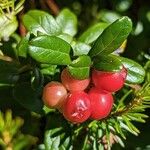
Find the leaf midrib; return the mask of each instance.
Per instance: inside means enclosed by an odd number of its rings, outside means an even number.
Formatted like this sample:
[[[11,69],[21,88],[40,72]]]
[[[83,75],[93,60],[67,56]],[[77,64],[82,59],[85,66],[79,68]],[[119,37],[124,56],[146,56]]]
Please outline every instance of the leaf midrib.
[[[33,17],[31,16],[33,15],[28,14],[27,15],[33,19],[36,23],[40,25],[40,26],[45,32],[47,35],[47,32],[43,27],[41,23],[41,20],[39,20],[39,22]],[[40,17],[41,19],[41,16]],[[35,29],[35,28],[34,27],[34,29]]]
[[[59,52],[63,54],[68,56],[69,54],[70,53],[66,53],[62,51],[52,50],[54,49],[49,49],[45,48],[32,45],[28,46],[30,47],[34,47],[38,49],[39,47],[42,51],[42,49],[48,51]],[[30,48],[30,50],[31,50],[31,49]]]
[[[96,55],[93,55],[93,58],[94,56],[98,55],[104,51],[105,51],[106,48],[109,47],[109,45],[111,45],[111,43],[113,43],[114,40],[117,38],[122,31],[125,29],[123,29],[115,36],[115,38],[113,38],[113,40],[105,46],[103,50],[98,53]],[[102,40],[103,38],[101,40],[103,44],[103,41]],[[112,32],[111,32],[112,35]],[[111,30],[110,30],[111,31]],[[103,45],[104,45],[104,44]]]

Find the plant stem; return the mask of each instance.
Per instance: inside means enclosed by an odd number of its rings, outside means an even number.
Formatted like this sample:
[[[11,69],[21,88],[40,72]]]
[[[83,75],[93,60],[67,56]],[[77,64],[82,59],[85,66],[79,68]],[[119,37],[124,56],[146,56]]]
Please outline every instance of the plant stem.
[[[45,0],[45,1],[47,4],[49,8],[50,8],[54,15],[58,15],[59,11],[59,9],[57,5],[54,1],[55,0]]]
[[[19,14],[19,28],[20,34],[23,38],[25,36],[27,32],[22,22],[22,17],[24,14],[24,8]]]
[[[32,67],[29,65],[24,65],[23,67],[19,69],[19,74],[23,73],[27,71],[32,70]]]

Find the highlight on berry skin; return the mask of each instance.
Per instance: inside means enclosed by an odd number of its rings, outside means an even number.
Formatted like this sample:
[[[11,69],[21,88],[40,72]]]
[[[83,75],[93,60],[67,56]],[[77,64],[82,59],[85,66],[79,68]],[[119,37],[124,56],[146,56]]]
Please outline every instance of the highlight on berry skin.
[[[65,87],[59,82],[53,81],[50,82],[45,86],[43,90],[43,94],[42,98],[45,105],[50,108],[56,108],[61,107],[62,104],[63,106],[63,100],[64,102],[67,95],[67,91]]]
[[[115,92],[119,90],[123,87],[127,74],[127,70],[123,67],[123,69],[121,71],[117,72],[109,72],[103,71],[93,70],[92,73],[92,79],[95,86],[99,89],[104,90],[110,92]]]
[[[63,114],[65,118],[69,121],[73,122],[74,123],[80,123],[84,122],[90,117],[91,113],[91,109],[90,100],[88,94],[84,92],[72,92],[74,93],[70,93],[67,98],[66,103],[64,105],[63,110]]]

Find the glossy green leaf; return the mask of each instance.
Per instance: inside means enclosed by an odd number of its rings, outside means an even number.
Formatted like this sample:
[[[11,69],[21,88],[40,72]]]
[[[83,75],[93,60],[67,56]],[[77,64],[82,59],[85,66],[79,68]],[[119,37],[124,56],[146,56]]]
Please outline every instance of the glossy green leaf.
[[[77,30],[77,18],[74,13],[73,13],[68,9],[63,9],[60,13],[56,19],[57,22],[61,28],[62,32],[65,33],[70,34],[68,35],[74,36],[76,34]]]
[[[53,75],[60,70],[58,68],[57,70],[57,65],[50,65],[41,69],[42,74],[49,75]]]
[[[106,56],[102,56],[94,60],[94,64],[93,65],[96,70],[109,71],[113,72],[120,71],[123,67],[123,66],[121,62],[119,58],[118,60],[118,57],[113,55],[110,55]]]
[[[17,55],[25,58],[27,57],[28,48],[29,36],[28,34],[27,36],[23,37],[17,46]]]
[[[71,75],[75,78],[81,80],[81,79],[85,79],[89,77],[91,62],[91,60],[89,56],[85,56],[83,55],[84,56],[80,56],[75,60],[73,61],[71,65],[68,66],[68,69]]]
[[[18,64],[14,62],[10,62],[2,60],[0,60],[0,83],[12,84],[16,82],[19,78],[19,66]]]
[[[79,37],[79,41],[83,42],[87,44],[90,44],[95,41],[98,37],[108,25],[107,23],[101,23],[103,22],[99,23],[98,23],[89,28]]]
[[[80,56],[72,62],[71,66],[76,67],[81,67],[90,66],[91,65],[91,61],[90,57],[86,55],[81,55],[83,56]]]
[[[87,55],[89,52],[91,48],[92,47],[82,42],[75,42],[73,43],[72,41],[72,44],[74,56]]]
[[[56,36],[62,39],[70,44],[72,42],[73,38],[73,37],[68,34],[65,33],[61,34],[58,36]]]
[[[130,59],[122,57],[119,57],[119,58],[124,66],[127,70],[128,72],[126,80],[127,83],[136,84],[142,83],[144,79],[145,75],[145,71],[143,67],[141,65],[134,61]]]
[[[54,18],[49,14],[43,11],[37,10],[31,10],[25,14],[23,18],[23,22],[28,31],[29,31],[35,35],[39,32],[50,35],[58,35],[61,31],[59,26]]]
[[[41,99],[39,97],[39,93],[37,92],[32,88],[30,83],[24,82],[26,83],[20,83],[15,85],[13,92],[14,97],[16,101],[17,101],[25,108],[38,113],[42,113],[43,104]]]
[[[91,57],[103,55],[107,55],[111,53],[117,49],[124,41],[128,36],[132,29],[132,24],[131,20],[127,17],[122,17],[122,18],[116,21],[106,28],[100,36],[98,37],[89,53]]]
[[[53,36],[49,36],[45,35],[46,36],[40,36],[33,39],[29,44],[29,52],[30,56],[34,58],[36,61],[44,63],[47,63],[59,65],[67,65],[71,63],[70,55],[70,51],[71,47],[68,43],[61,39],[57,37]]]

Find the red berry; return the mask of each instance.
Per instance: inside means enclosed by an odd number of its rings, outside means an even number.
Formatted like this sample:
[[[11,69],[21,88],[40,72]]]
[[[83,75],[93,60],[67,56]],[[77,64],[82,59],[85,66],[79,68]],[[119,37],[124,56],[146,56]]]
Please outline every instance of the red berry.
[[[61,80],[64,86],[70,91],[82,91],[86,89],[89,84],[90,80],[89,78],[87,79],[82,80],[78,80],[72,77],[68,70],[66,69],[64,69],[61,74]]]
[[[90,100],[88,94],[87,94],[84,92],[74,92],[69,95],[68,96],[65,104],[64,105],[63,110],[63,114],[65,118],[69,121],[73,122],[74,123],[81,123],[87,120],[91,114],[91,109]]]
[[[105,90],[109,92],[115,92],[122,88],[124,84],[127,74],[127,71],[124,67],[120,72],[108,72],[93,70],[92,75],[92,79],[94,83],[94,85],[98,88],[102,90]]]
[[[91,116],[90,118],[92,119],[99,120],[104,118],[108,116],[112,108],[113,104],[113,96],[111,95],[112,94],[105,91],[102,91],[94,87],[95,88],[91,88],[91,89],[88,94],[89,94],[90,99],[91,103]]]
[[[43,90],[43,94],[42,98],[44,103],[47,107],[54,108],[61,107],[61,106],[67,95],[67,91],[63,85],[61,83],[52,81],[53,82],[48,83],[44,88]]]

